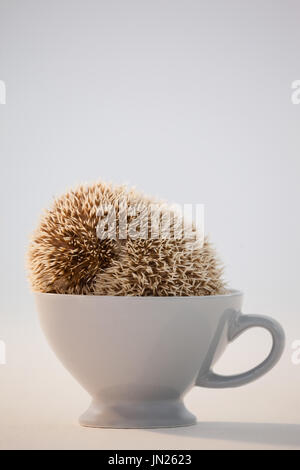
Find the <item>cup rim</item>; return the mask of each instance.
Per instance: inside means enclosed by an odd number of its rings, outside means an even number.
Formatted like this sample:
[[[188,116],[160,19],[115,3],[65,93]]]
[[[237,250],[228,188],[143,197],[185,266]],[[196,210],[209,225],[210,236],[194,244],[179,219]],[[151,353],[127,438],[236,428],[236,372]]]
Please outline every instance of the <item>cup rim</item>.
[[[36,296],[66,298],[71,298],[92,299],[98,298],[105,299],[120,299],[115,301],[121,301],[125,299],[140,301],[162,301],[160,300],[169,301],[179,300],[184,301],[190,299],[203,299],[230,298],[234,297],[243,296],[243,291],[236,289],[229,289],[225,294],[215,295],[193,296],[130,296],[96,295],[68,294],[46,293],[34,291],[33,294]]]

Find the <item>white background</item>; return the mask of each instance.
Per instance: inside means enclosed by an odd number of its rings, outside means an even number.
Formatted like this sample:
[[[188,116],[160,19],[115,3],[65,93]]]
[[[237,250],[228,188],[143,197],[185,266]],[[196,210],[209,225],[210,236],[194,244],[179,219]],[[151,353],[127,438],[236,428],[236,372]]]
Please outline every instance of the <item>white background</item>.
[[[77,386],[59,366],[44,343],[36,323],[36,316],[24,269],[24,258],[30,232],[37,223],[39,214],[54,196],[79,183],[101,179],[118,183],[128,182],[141,190],[177,203],[204,203],[206,208],[206,229],[226,266],[225,274],[230,285],[246,292],[244,312],[270,314],[281,322],[287,333],[287,350],[279,366],[259,382],[235,391],[193,391],[190,398],[200,419],[231,422],[300,423],[300,366],[291,364],[292,342],[300,337],[299,264],[299,241],[300,107],[291,103],[291,83],[299,78],[300,5],[297,0],[212,1],[180,0],[125,1],[57,0],[0,0],[0,79],[6,81],[7,105],[0,105],[1,210],[0,339],[6,341],[8,364],[0,367],[0,410],[5,410],[0,446],[40,446],[39,435],[25,431],[18,418],[21,414],[29,430],[34,428],[32,419],[38,401],[46,402],[52,411],[41,417],[47,432],[50,415],[54,436],[69,394],[75,393]],[[217,368],[223,372],[245,370],[262,359],[271,344],[266,332],[252,330],[231,346]],[[166,441],[166,447],[190,445],[201,447],[217,445],[188,431],[175,441]],[[253,438],[260,430],[252,432],[253,445],[280,445],[272,433],[258,443]],[[80,398],[74,395],[74,406],[64,422],[80,413]],[[104,445],[126,445],[121,433],[116,441],[107,436]],[[292,436],[281,444],[294,445],[294,427],[278,433]],[[246,427],[245,442],[251,439]],[[153,438],[153,446],[163,444]],[[241,430],[228,437],[237,438]],[[26,397],[35,397],[25,405]]]

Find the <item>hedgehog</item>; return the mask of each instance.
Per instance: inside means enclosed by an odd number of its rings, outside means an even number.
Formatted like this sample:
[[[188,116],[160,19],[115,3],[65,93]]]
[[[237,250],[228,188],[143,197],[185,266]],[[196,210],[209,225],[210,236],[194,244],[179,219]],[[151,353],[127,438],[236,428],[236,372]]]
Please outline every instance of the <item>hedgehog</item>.
[[[223,268],[208,237],[202,241],[194,225],[190,222],[187,233],[183,216],[166,203],[138,192],[135,188],[99,182],[91,185],[82,185],[55,199],[51,207],[43,213],[37,228],[32,235],[27,255],[29,279],[33,291],[47,293],[88,295],[133,296],[194,296],[225,294],[226,286],[223,277]]]

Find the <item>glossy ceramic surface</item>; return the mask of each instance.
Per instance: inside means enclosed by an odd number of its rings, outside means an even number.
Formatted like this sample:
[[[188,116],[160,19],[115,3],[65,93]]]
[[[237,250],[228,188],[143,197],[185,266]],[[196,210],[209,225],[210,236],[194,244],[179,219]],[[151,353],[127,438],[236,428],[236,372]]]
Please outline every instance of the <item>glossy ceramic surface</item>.
[[[276,321],[268,317],[241,314],[243,294],[232,290],[228,295],[200,297],[123,297],[60,295],[39,293],[35,294],[41,325],[51,347],[65,367],[92,397],[91,406],[79,420],[83,426],[128,428],[167,427],[190,425],[196,422],[195,418],[184,406],[183,397],[194,386],[219,388],[240,386],[257,379],[270,370],[280,358],[284,347],[284,332]],[[218,376],[211,369],[230,342],[250,327],[265,327],[273,336],[273,348],[267,359],[252,370],[236,376]]]

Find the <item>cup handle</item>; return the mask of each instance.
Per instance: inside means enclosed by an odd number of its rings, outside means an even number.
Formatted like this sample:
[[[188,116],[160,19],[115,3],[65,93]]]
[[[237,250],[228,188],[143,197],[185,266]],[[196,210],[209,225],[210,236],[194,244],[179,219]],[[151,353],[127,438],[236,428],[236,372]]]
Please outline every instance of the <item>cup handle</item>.
[[[273,343],[271,351],[267,358],[259,365],[244,373],[230,376],[224,376],[215,373],[210,369],[205,373],[198,377],[196,385],[209,388],[232,388],[241,386],[247,384],[256,380],[265,374],[273,368],[279,360],[283,352],[285,344],[285,334],[283,329],[279,323],[270,317],[258,315],[241,315],[239,314],[229,326],[228,337],[229,342],[231,342],[241,335],[245,331],[254,327],[261,327],[269,331],[272,337]]]

